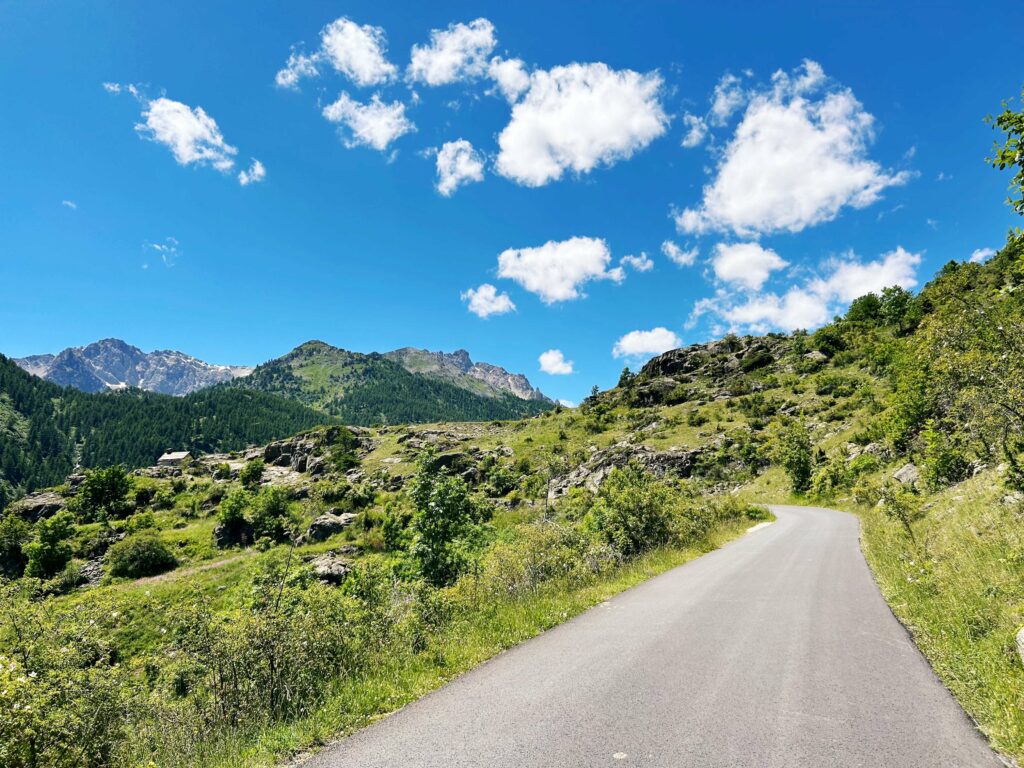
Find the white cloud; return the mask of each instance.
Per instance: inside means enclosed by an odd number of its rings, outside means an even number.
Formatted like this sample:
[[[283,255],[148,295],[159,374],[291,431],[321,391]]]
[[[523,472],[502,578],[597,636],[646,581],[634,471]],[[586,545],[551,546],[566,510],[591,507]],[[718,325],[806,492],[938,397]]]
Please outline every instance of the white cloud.
[[[499,315],[514,311],[516,308],[507,293],[498,293],[494,285],[485,283],[475,289],[471,288],[461,294],[460,298],[468,303],[468,310],[483,319],[491,315]]]
[[[443,196],[451,196],[459,186],[473,182],[479,182],[483,180],[484,163],[480,154],[476,152],[470,142],[462,138],[456,141],[445,143],[437,153],[436,166],[438,177],[436,188]]]
[[[786,267],[788,263],[781,258],[774,250],[765,248],[756,243],[740,243],[730,244],[720,243],[715,246],[712,262],[714,273],[721,280],[755,291],[760,289],[770,276],[772,272]]]
[[[605,240],[586,237],[574,237],[562,242],[550,241],[539,247],[518,249],[507,249],[498,256],[498,273],[500,277],[513,280],[527,290],[538,295],[545,304],[580,298],[580,286],[591,280],[609,279],[617,283],[624,279],[624,272],[621,267],[607,269],[612,257]]]
[[[744,237],[780,231],[798,232],[807,227],[836,218],[844,207],[863,208],[877,201],[886,188],[907,182],[910,172],[891,173],[867,157],[867,149],[874,137],[874,117],[865,111],[849,89],[832,88],[816,99],[809,96],[825,84],[824,73],[816,62],[807,61],[793,75],[777,72],[772,79],[772,87],[753,92],[741,121],[723,153],[713,182],[704,188],[702,204],[677,214],[676,223],[683,232],[732,231]]]
[[[650,330],[634,330],[621,337],[616,343],[613,349],[613,356],[617,358],[626,357],[650,357],[682,346],[682,341],[675,333],[663,327],[657,327]]]
[[[154,253],[159,256],[161,260],[166,267],[173,267],[180,254],[179,243],[174,237],[166,237],[163,242],[157,243],[144,243],[144,250]],[[144,264],[143,268],[148,268],[148,264]]]
[[[557,349],[551,349],[546,351],[539,356],[539,362],[541,371],[551,375],[568,375],[574,373],[574,363],[565,359],[563,352]]]
[[[125,92],[136,98],[140,98],[140,93],[137,87],[133,84],[122,84],[114,82],[103,82],[102,86],[108,93],[116,95]]]
[[[486,73],[488,65],[487,58],[496,45],[494,25],[485,18],[479,18],[467,24],[452,24],[445,30],[432,30],[430,44],[423,46],[414,45],[411,52],[411,58],[407,73],[410,80],[432,86],[438,86],[478,77]]]
[[[645,252],[641,252],[639,256],[628,255],[623,257],[620,261],[621,265],[629,267],[639,272],[646,272],[653,269],[654,263]]]
[[[263,181],[266,175],[266,170],[264,165],[257,159],[253,158],[248,169],[240,171],[238,175],[239,183],[243,186]]]
[[[969,258],[969,263],[983,263],[996,254],[996,250],[991,248],[981,248],[973,250]]]
[[[693,148],[703,143],[708,135],[708,129],[704,119],[693,114],[687,113],[683,118],[687,131],[681,143],[684,148]]]
[[[730,329],[762,333],[772,330],[791,331],[800,328],[809,329],[822,325],[856,298],[870,292],[878,293],[883,289],[894,285],[909,289],[917,285],[916,271],[922,256],[898,247],[872,261],[864,262],[852,254],[825,261],[821,267],[821,274],[808,280],[802,285],[792,285],[781,294],[773,292],[746,292],[737,295],[722,289],[715,296],[697,301],[688,323],[690,327],[703,315],[713,315],[725,322]]]
[[[578,405],[573,401],[566,399],[558,399],[558,403],[564,407],[569,408],[574,408]]]
[[[276,74],[275,81],[279,87],[294,88],[303,77],[314,77],[320,73],[320,65],[326,62],[357,85],[363,87],[386,83],[394,79],[398,69],[386,59],[386,36],[383,28],[370,25],[360,25],[346,17],[340,17],[323,28],[320,34],[320,47],[314,54],[308,55],[292,51],[285,66]]]
[[[351,99],[346,92],[342,92],[337,100],[323,108],[322,113],[327,120],[340,124],[348,128],[349,134],[343,137],[344,144],[350,148],[362,145],[383,151],[395,140],[405,134],[415,130],[415,125],[405,116],[405,105],[401,102],[384,103],[376,93],[370,102],[365,104]]]
[[[687,266],[691,266],[695,261],[698,254],[698,248],[693,248],[685,250],[672,241],[667,240],[662,243],[661,248],[662,254],[679,267]]]
[[[77,203],[71,200],[62,200],[60,204],[72,210],[77,210]]]
[[[509,103],[513,103],[530,87],[530,76],[526,69],[524,62],[520,59],[504,59],[496,57],[491,60],[488,69],[488,75],[495,83],[497,88]]]
[[[225,173],[233,168],[237,149],[226,143],[215,120],[200,107],[192,108],[186,104],[163,97],[148,102],[142,112],[143,123],[139,123],[135,127],[142,137],[167,146],[179,164],[186,165],[211,166]]]
[[[897,286],[910,289],[917,285],[916,270],[921,261],[921,254],[909,252],[901,247],[884,254],[878,259],[867,263],[858,262],[852,254],[840,259],[832,259],[825,263],[830,273],[827,277],[812,280],[809,287],[816,294],[826,299],[848,303],[869,292],[879,292],[886,287]]]
[[[292,51],[284,67],[275,74],[275,83],[281,88],[297,88],[299,81],[304,77],[313,77],[319,74],[317,63],[318,59],[317,55],[310,56]]]
[[[536,71],[530,77],[530,89],[513,107],[510,121],[499,136],[498,172],[519,184],[536,187],[561,178],[567,169],[580,174],[589,172],[599,165],[609,165],[628,158],[665,132],[669,121],[660,102],[662,79],[656,72],[642,74],[629,70],[613,70],[603,63],[575,64]]]
[[[724,125],[733,114],[746,102],[748,95],[742,87],[740,77],[727,73],[719,80],[714,89],[711,101],[710,116],[712,121],[717,125]]]

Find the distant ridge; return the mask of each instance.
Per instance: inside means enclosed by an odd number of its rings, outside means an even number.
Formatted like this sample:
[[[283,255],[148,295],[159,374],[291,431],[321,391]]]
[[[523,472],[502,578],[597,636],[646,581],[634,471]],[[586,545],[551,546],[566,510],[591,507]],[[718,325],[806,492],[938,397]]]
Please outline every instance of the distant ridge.
[[[165,394],[180,396],[251,373],[252,367],[214,365],[177,351],[159,350],[147,353],[119,339],[99,340],[87,346],[68,348],[57,354],[35,355],[13,360],[24,370],[54,383],[88,392],[135,388]]]
[[[451,382],[466,389],[488,396],[498,396],[502,394],[511,394],[523,400],[552,402],[538,389],[533,387],[525,375],[512,373],[501,367],[483,362],[473,362],[465,349],[459,349],[452,353],[438,352],[408,347],[385,353],[385,357],[401,364],[407,371]]]

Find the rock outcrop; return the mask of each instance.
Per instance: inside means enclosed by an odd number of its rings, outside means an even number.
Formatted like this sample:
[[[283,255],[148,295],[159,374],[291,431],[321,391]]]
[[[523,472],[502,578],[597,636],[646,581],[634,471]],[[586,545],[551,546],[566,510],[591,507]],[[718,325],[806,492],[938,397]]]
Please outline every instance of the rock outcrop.
[[[691,474],[695,461],[704,449],[672,449],[665,451],[657,451],[647,446],[622,442],[607,449],[597,451],[585,462],[567,474],[553,480],[548,493],[549,499],[554,500],[564,495],[572,488],[581,487],[595,493],[614,468],[622,468],[633,462],[656,477],[672,476],[687,477]]]

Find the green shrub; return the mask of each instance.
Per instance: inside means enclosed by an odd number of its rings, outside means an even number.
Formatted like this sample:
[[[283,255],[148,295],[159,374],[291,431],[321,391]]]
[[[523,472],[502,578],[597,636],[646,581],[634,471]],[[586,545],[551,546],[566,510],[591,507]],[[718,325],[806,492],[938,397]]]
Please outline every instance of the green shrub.
[[[0,521],[0,577],[15,579],[21,577],[24,572],[27,563],[28,557],[24,549],[31,539],[32,531],[32,525],[16,514],[9,514]]]
[[[74,534],[76,529],[74,514],[69,510],[64,510],[48,518],[41,519],[35,526],[36,532],[36,539],[23,548],[27,558],[26,575],[35,578],[46,579],[55,575],[63,569],[71,559],[73,551],[68,541]]]
[[[239,480],[246,488],[254,488],[262,482],[265,466],[263,459],[256,458],[247,462],[239,472]]]
[[[229,464],[225,462],[223,462],[216,465],[213,469],[212,475],[216,479],[223,480],[227,480],[231,478],[231,468]]]
[[[794,421],[780,427],[774,436],[772,451],[773,459],[782,466],[789,478],[794,492],[804,492],[810,487],[813,464],[810,435],[803,422]]]
[[[131,508],[127,498],[132,486],[132,482],[124,467],[118,465],[100,469],[87,470],[85,478],[80,485],[76,494],[69,504],[69,508],[82,520],[87,522],[109,518],[117,519],[125,516]]]
[[[177,560],[155,531],[147,530],[134,534],[112,545],[105,558],[111,575],[120,577],[137,578],[154,575],[173,569],[177,564]]]
[[[601,486],[594,502],[585,519],[585,527],[598,533],[625,557],[632,557],[648,549],[666,543],[673,533],[673,517],[670,505],[670,494],[668,488],[657,482],[647,473],[637,466],[631,465],[624,468],[614,468]]]
[[[276,542],[286,541],[289,536],[289,521],[290,503],[287,491],[283,488],[274,486],[262,488],[253,499],[250,519],[256,539],[264,537]]]
[[[246,522],[246,513],[251,503],[251,494],[245,490],[236,488],[226,495],[221,501],[218,508],[218,521],[227,527],[235,527]]]
[[[921,434],[924,447],[924,459],[922,463],[922,476],[929,489],[936,491],[944,487],[965,480],[969,473],[970,464],[960,448],[944,433],[937,428],[934,420],[928,420]]]
[[[141,512],[131,516],[127,520],[125,524],[125,530],[129,533],[135,533],[142,530],[156,528],[156,518],[152,512]]]

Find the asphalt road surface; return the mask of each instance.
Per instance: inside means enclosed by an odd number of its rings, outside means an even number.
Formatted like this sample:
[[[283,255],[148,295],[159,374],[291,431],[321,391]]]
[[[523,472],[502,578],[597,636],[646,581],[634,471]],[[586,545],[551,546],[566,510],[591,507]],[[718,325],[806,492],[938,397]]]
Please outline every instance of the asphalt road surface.
[[[441,767],[625,766],[761,768],[851,766],[954,768],[1002,765],[913,644],[882,599],[858,547],[858,521],[851,515],[824,509],[776,506],[777,522],[628,591],[482,665],[406,708],[331,746],[307,762],[304,768]]]

